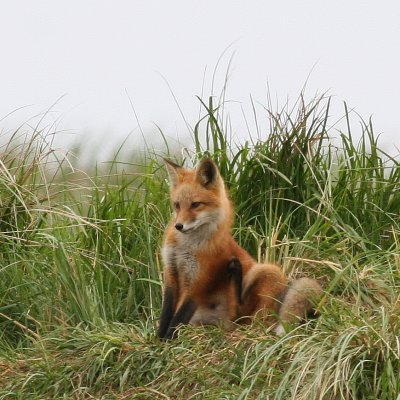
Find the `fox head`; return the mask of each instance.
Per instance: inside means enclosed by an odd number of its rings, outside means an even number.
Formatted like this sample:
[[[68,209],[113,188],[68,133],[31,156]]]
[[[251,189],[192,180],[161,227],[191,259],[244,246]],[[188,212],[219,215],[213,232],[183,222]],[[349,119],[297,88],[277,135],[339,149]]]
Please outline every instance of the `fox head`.
[[[228,198],[223,180],[215,163],[210,159],[203,159],[196,169],[186,169],[165,159],[165,161],[169,177],[171,199],[174,211],[173,224],[176,230],[183,234],[199,233],[201,231],[204,233],[209,234],[222,227],[230,228],[232,221],[232,210],[229,198]]]

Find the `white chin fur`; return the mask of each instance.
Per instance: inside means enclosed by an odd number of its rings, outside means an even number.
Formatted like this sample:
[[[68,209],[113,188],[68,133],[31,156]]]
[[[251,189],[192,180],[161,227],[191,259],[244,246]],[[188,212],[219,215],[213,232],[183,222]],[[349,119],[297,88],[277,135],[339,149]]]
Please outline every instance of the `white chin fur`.
[[[188,223],[184,224],[183,229],[182,228],[181,233],[187,233],[191,232],[195,230],[202,225],[197,221],[196,221],[192,223]]]
[[[192,248],[197,248],[207,242],[218,227],[216,221],[211,222],[202,220],[204,221],[195,221],[198,223],[191,224],[188,226],[184,225],[183,230],[178,233],[179,237],[179,241],[181,245],[188,246]]]
[[[200,229],[210,234],[218,228],[218,224],[221,217],[220,212],[217,213],[204,215],[199,216],[197,220],[191,223],[186,223],[183,228],[181,232],[184,233],[190,233],[196,231]]]

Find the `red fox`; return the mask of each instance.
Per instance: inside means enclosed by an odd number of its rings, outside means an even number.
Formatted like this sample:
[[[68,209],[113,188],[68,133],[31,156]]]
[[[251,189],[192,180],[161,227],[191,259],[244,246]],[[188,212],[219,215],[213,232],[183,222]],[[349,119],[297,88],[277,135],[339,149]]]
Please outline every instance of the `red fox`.
[[[215,163],[210,159],[203,159],[196,169],[185,169],[165,159],[170,182],[172,203],[174,210],[174,215],[166,231],[162,252],[164,267],[164,294],[158,336],[163,339],[171,339],[177,335],[177,326],[183,324],[221,324],[228,328],[236,321],[241,322],[249,321],[252,316],[257,315],[263,318],[270,324],[275,323],[275,333],[280,334],[285,333],[284,325],[303,318],[313,310],[313,303],[322,293],[321,287],[314,279],[302,278],[289,285],[280,267],[272,264],[259,264],[232,238],[233,210],[223,180]]]

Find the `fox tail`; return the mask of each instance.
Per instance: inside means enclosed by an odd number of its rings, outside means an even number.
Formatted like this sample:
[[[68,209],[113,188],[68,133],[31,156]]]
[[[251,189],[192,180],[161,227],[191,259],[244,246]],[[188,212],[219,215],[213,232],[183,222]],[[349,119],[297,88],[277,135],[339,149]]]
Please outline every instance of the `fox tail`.
[[[322,296],[322,288],[318,282],[313,279],[303,277],[292,282],[284,295],[279,312],[279,323],[275,328],[275,333],[280,336],[286,333],[285,325],[286,326],[296,322],[303,321],[308,318],[317,316],[314,308]]]

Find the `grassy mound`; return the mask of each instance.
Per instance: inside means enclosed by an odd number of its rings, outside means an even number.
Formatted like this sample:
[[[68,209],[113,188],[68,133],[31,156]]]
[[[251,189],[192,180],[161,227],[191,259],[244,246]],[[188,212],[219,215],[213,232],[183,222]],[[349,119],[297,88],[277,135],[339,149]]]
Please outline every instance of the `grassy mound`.
[[[388,155],[380,148],[371,123],[360,122],[359,140],[353,138],[350,114],[345,106],[346,127],[334,137],[329,118],[330,98],[317,98],[306,104],[301,96],[294,108],[264,112],[269,121],[269,131],[240,144],[233,142],[222,104],[215,106],[213,97],[204,105],[204,117],[194,126],[191,150],[187,152],[186,165],[191,166],[205,155],[215,158],[228,185],[236,210],[235,238],[256,258],[281,264],[288,276],[312,276],[323,282],[325,294],[319,305],[320,317],[278,339],[261,323],[224,333],[219,327],[186,327],[176,341],[161,344],[154,336],[161,303],[161,265],[159,248],[163,232],[170,216],[166,175],[160,159],[149,149],[141,156],[132,153],[129,164],[118,154],[107,167],[97,166],[89,173],[78,170],[67,157],[61,156],[53,149],[50,135],[39,129],[17,132],[0,148],[0,398],[9,399],[155,399],[399,399],[400,393],[400,214],[400,168],[396,157]]]

